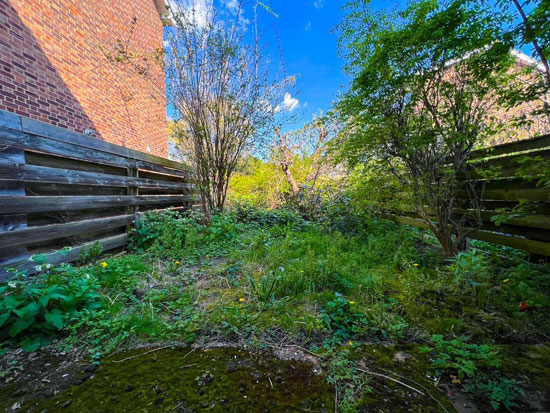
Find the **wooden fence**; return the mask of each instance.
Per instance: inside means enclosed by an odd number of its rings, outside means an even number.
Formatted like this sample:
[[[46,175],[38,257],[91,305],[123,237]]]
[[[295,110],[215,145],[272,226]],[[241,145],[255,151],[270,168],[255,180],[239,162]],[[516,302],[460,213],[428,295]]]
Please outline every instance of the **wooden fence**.
[[[127,243],[129,225],[133,223],[136,212],[145,210],[172,207],[188,207],[192,201],[193,187],[190,170],[181,163],[126,148],[0,110],[0,279],[6,279],[8,267],[33,273],[37,264],[32,259],[33,255],[42,254],[48,263],[55,264],[77,260],[84,250],[99,242],[105,251],[120,249]]]
[[[504,144],[490,148],[473,152],[471,157],[472,175],[482,196],[482,228],[470,234],[471,238],[511,247],[550,257],[550,187],[537,185],[544,172],[529,171],[529,176],[520,176],[523,157],[533,158],[537,157],[550,163],[550,134],[531,139]],[[498,226],[490,219],[499,213],[497,209],[506,208],[510,209],[518,205],[521,199],[529,202],[529,214],[511,218]],[[426,223],[413,213],[405,213],[401,212],[384,216],[399,223],[427,228]],[[495,171],[491,178],[484,178],[484,174],[475,171],[490,171]],[[467,194],[459,192],[458,197],[467,200]],[[457,210],[457,215],[462,212]]]

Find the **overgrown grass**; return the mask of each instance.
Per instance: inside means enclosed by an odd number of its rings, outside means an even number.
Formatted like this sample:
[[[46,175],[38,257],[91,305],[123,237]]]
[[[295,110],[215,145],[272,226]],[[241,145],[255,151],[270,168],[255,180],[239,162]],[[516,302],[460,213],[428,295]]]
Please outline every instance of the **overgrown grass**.
[[[9,333],[15,317],[26,316],[19,309],[39,299],[25,298],[13,309],[6,308],[17,295],[9,285],[2,291],[1,310],[9,313],[10,324],[1,325],[5,350],[40,334],[37,346],[49,343],[53,337],[59,337],[58,346],[87,348],[95,360],[112,351],[148,342],[188,342],[202,343],[212,340],[238,342],[261,348],[279,343],[294,343],[331,358],[337,348],[356,348],[366,343],[430,343],[436,353],[441,354],[445,342],[459,337],[464,346],[492,346],[496,343],[538,343],[550,330],[550,266],[527,263],[523,254],[478,243],[450,263],[442,258],[430,237],[421,231],[367,217],[340,215],[338,229],[325,218],[307,220],[292,210],[268,211],[242,206],[233,211],[214,217],[208,226],[201,225],[202,217],[195,213],[182,217],[174,212],[146,215],[137,226],[130,243],[132,252],[119,257],[107,257],[90,265],[49,268],[36,280],[47,279],[49,288],[72,280],[86,280],[86,291],[94,305],[76,305],[66,309],[61,302],[49,304],[64,319],[57,329],[39,314],[27,332]],[[466,355],[462,362],[475,367],[471,376],[461,386],[480,397],[491,392],[506,393],[507,397],[495,395],[493,406],[513,407],[521,395],[516,382],[484,364],[479,366],[481,380],[474,380],[478,359]],[[455,366],[447,363],[444,370],[438,365],[433,373],[451,384]],[[19,297],[23,288],[31,289],[39,285],[16,275]],[[347,392],[352,399],[342,401],[347,407],[355,405],[356,392]],[[342,368],[350,364],[339,355],[332,363]],[[345,377],[346,372],[332,372],[332,377]],[[356,385],[368,390],[365,381]]]

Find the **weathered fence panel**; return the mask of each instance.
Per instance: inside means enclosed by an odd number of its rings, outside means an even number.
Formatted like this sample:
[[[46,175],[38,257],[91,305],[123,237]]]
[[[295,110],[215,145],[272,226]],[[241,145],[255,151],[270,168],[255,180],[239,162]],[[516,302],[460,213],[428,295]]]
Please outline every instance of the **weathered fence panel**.
[[[9,275],[8,268],[34,273],[36,264],[31,258],[38,253],[49,263],[56,264],[77,260],[82,252],[99,242],[105,251],[115,251],[126,244],[128,231],[137,211],[171,207],[188,208],[193,201],[194,186],[190,169],[183,164],[113,144],[0,110],[0,280]]]
[[[473,238],[515,248],[539,255],[550,256],[550,187],[538,184],[539,179],[545,176],[545,171],[530,171],[528,176],[521,174],[522,160],[526,158],[536,158],[550,162],[550,134],[530,139],[509,143],[473,152],[470,163],[472,168],[471,178],[474,179],[482,199],[482,209],[481,213],[482,225],[480,229],[469,234]],[[500,225],[496,225],[492,218],[502,212],[496,210],[503,208],[515,208],[522,201],[530,203],[529,213],[510,218]],[[396,212],[383,217],[404,224],[427,228],[427,224],[412,212]],[[469,200],[466,191],[458,191],[458,199]],[[489,179],[484,172],[490,169],[494,171]],[[458,209],[453,211],[458,215],[467,211]]]

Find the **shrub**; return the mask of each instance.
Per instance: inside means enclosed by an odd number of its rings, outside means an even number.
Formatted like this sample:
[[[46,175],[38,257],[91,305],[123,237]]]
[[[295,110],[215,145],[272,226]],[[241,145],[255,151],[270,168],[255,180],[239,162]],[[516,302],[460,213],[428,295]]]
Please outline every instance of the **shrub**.
[[[14,278],[7,282],[0,284],[0,339],[5,340],[11,338],[15,340],[22,340],[21,345],[25,351],[33,351],[47,344],[51,339],[53,335],[64,329],[69,316],[85,308],[91,309],[99,307],[97,290],[98,286],[94,279],[81,274],[73,270],[68,265],[59,268],[50,270],[49,274],[38,276],[34,279]]]

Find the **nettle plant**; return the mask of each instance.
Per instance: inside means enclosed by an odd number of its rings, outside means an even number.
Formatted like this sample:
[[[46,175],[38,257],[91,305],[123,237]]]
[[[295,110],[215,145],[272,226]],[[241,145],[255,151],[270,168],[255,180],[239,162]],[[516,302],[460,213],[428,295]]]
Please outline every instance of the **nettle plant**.
[[[27,280],[25,276],[18,274],[7,282],[0,284],[0,340],[4,343],[20,343],[25,351],[34,351],[50,342],[54,335],[64,329],[70,315],[84,308],[93,309],[101,305],[98,300],[99,296],[96,291],[98,287],[93,279],[76,273],[69,265],[56,268],[50,268],[48,272],[37,276],[31,281]]]

